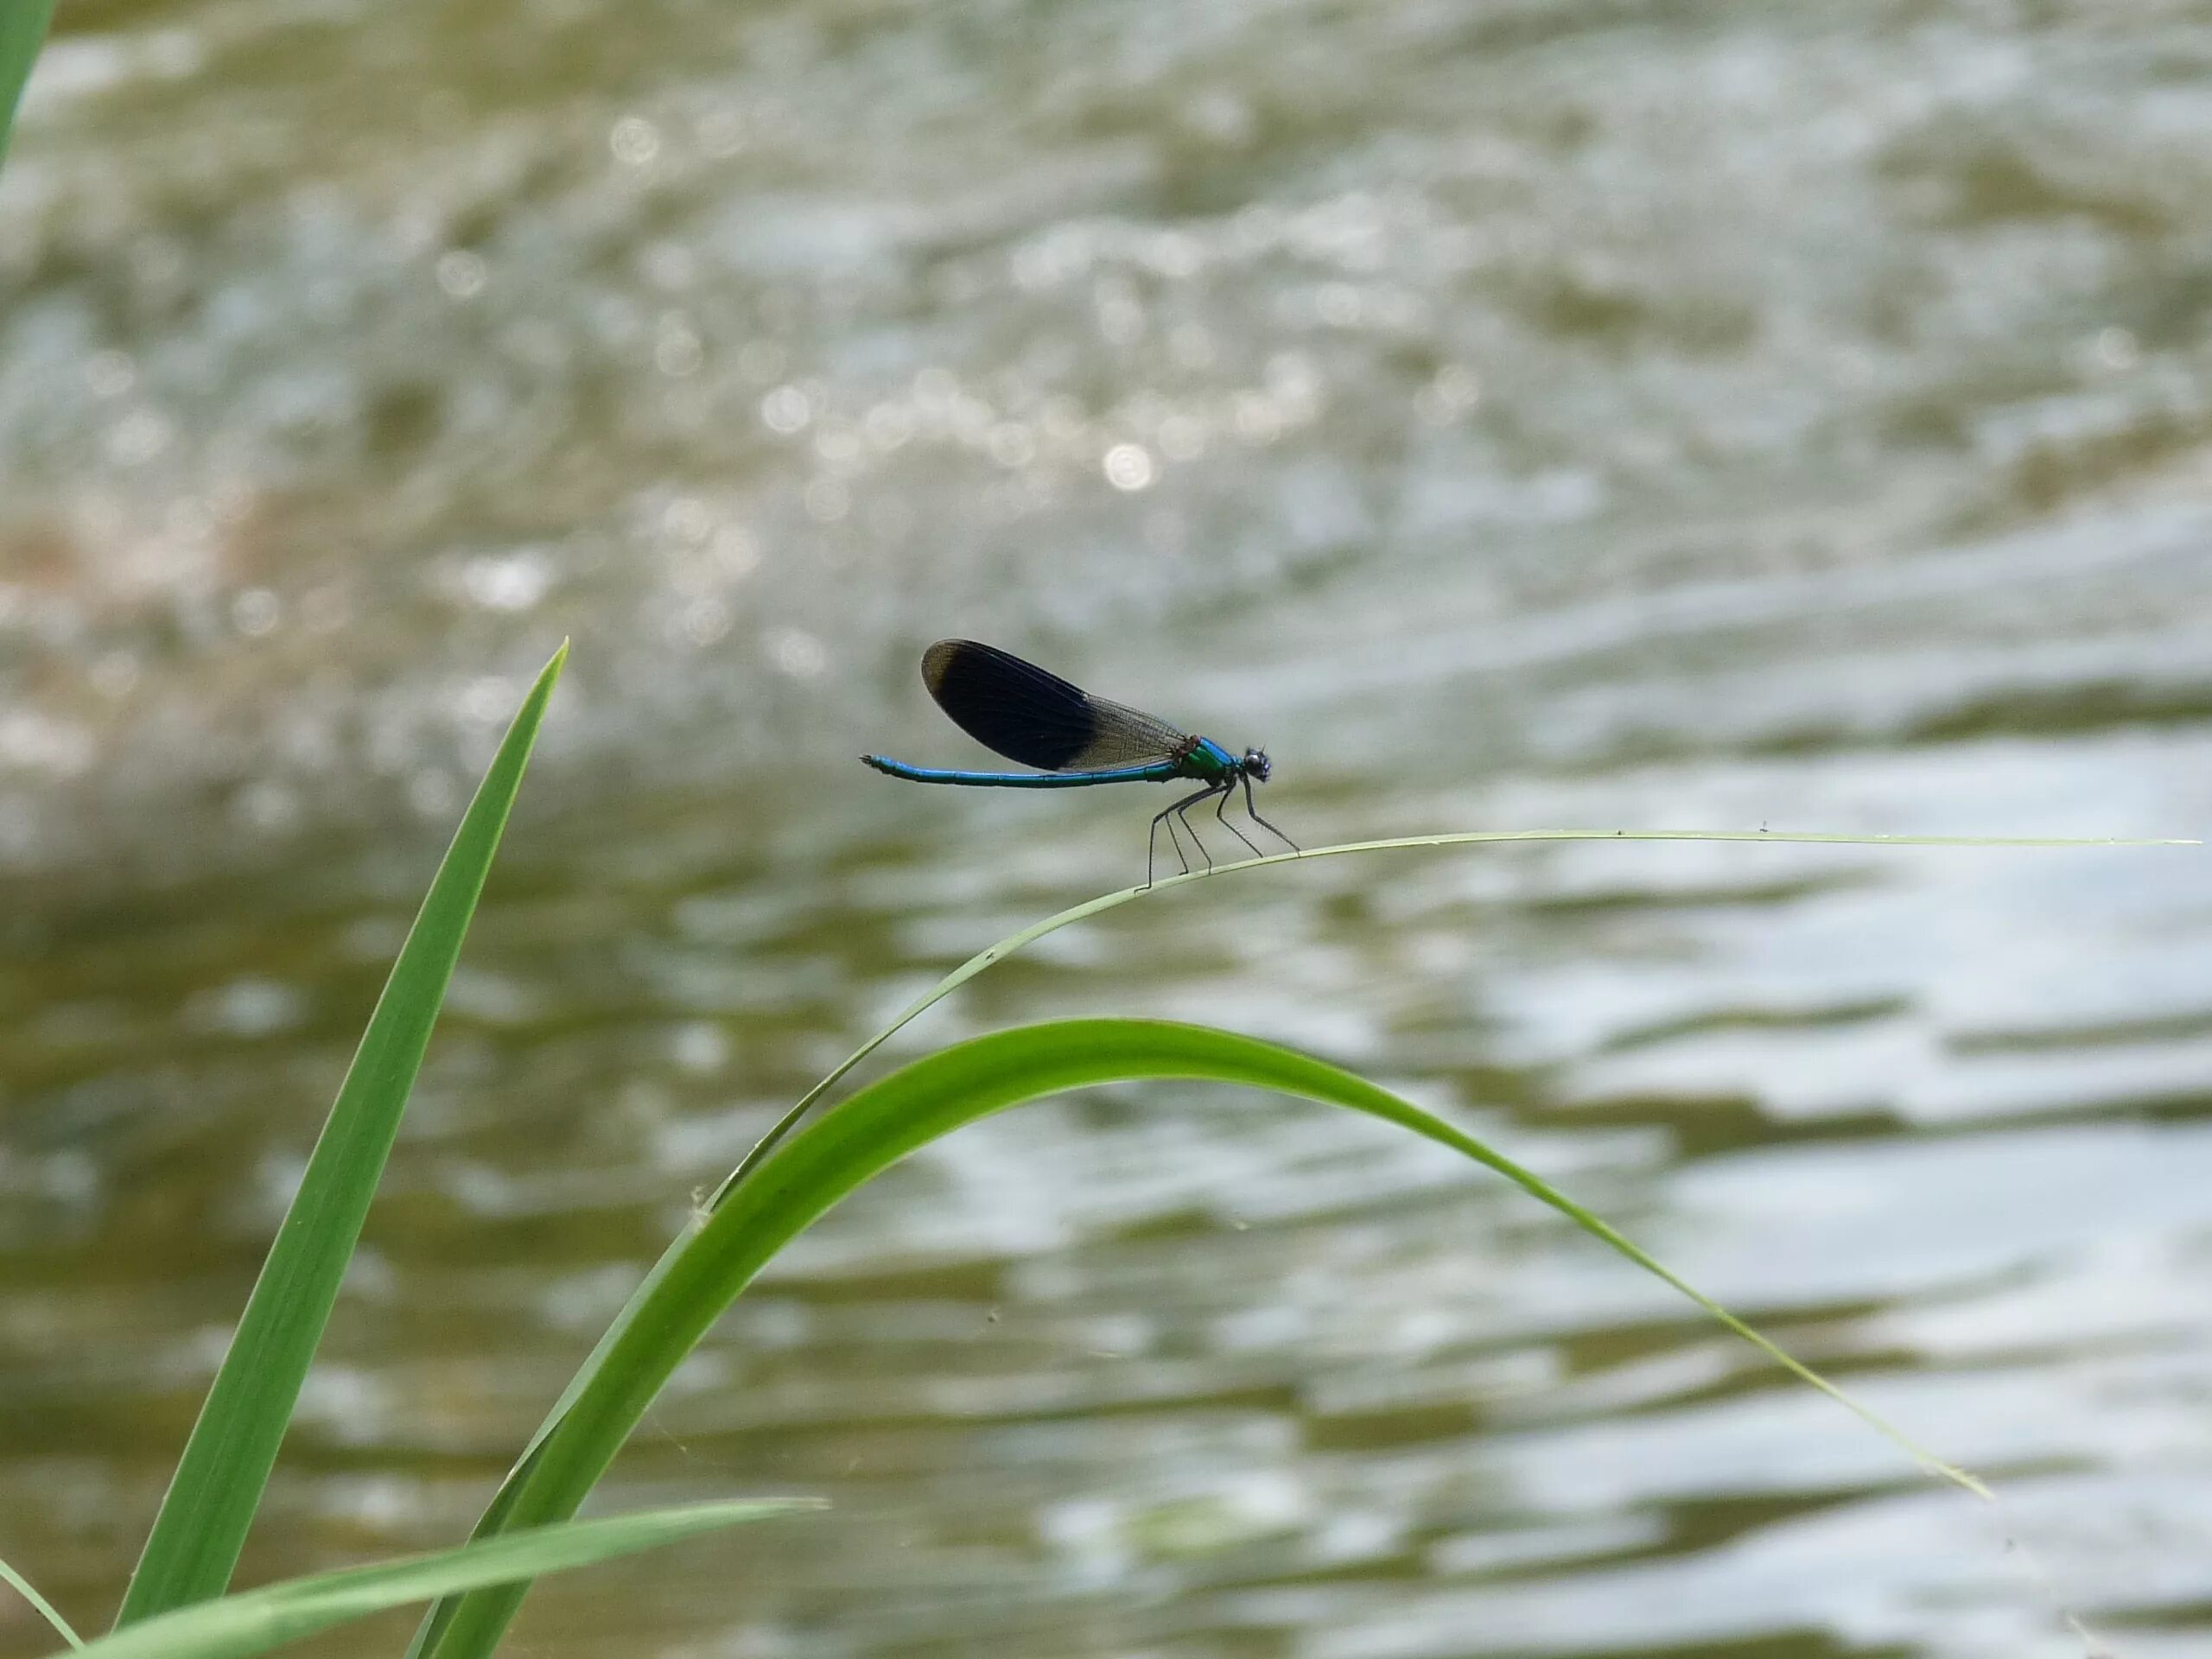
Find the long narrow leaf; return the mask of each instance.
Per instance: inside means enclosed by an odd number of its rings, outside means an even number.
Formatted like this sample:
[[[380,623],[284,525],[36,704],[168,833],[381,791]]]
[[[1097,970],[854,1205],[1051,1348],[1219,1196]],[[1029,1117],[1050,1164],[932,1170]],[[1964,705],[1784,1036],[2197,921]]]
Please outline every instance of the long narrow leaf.
[[[522,1531],[491,1541],[285,1582],[207,1601],[140,1622],[74,1650],[69,1659],[245,1659],[324,1629],[411,1602],[484,1586],[512,1583],[639,1552],[731,1525],[822,1506],[810,1500],[775,1499],[690,1505]]]
[[[49,25],[53,7],[53,0],[0,0],[0,159],[4,159],[16,106]]]
[[[220,1594],[228,1583],[390,1151],[446,988],[566,652],[565,644],[538,676],[467,810],[391,971],[189,1440],[118,1617],[118,1627]]]
[[[501,1494],[506,1526],[537,1525],[571,1515],[613,1459],[667,1377],[764,1264],[794,1236],[864,1181],[927,1142],[1000,1109],[1077,1087],[1138,1079],[1184,1078],[1234,1083],[1299,1096],[1365,1113],[1442,1144],[1505,1176],[1685,1295],[1777,1363],[1847,1407],[1929,1470],[1986,1497],[1978,1481],[1930,1455],[1530,1172],[1434,1116],[1344,1071],[1274,1044],[1193,1026],[1129,1020],[1084,1020],[1034,1026],[970,1039],[920,1060],[869,1085],[795,1134],[688,1237],[510,1492]],[[480,1659],[489,1653],[523,1598],[523,1587],[502,1587],[464,1595],[417,1642],[441,1659]]]
[[[1131,902],[1179,887],[1273,865],[1346,855],[1525,842],[1707,842],[1967,849],[2194,847],[2202,843],[2190,838],[2015,837],[1893,836],[1797,832],[1556,829],[1529,830],[1451,833],[1338,844],[1243,861],[1099,896],[1042,919],[977,952],[910,1004],[818,1081],[762,1139],[718,1187],[705,1209],[715,1210],[836,1084],[905,1027],[973,977],[1055,931]],[[537,1428],[478,1523],[474,1536],[493,1536],[505,1526],[516,1495],[536,1462],[540,1448],[566,1415],[704,1221],[696,1215],[632,1294]],[[441,1602],[418,1632],[408,1659],[436,1653],[453,1605]]]

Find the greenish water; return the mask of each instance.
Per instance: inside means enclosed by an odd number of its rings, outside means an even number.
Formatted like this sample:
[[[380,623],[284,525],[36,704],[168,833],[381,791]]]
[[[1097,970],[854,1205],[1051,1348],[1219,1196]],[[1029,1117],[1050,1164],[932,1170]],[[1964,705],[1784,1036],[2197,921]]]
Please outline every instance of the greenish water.
[[[918,683],[924,644],[972,633],[1275,760],[1262,809],[1302,841],[1540,824],[2195,835],[2212,816],[2212,11],[2202,4],[1103,3],[64,3],[0,186],[0,1551],[86,1623],[111,1606],[300,1161],[463,795],[531,673],[565,633],[576,653],[247,1570],[257,1579],[452,1540],[685,1208],[810,1082],[933,977],[1021,922],[1140,876],[1149,791],[1036,799],[901,787],[853,758],[972,759]],[[860,1656],[2066,1656],[2053,1591],[2136,1657],[2198,1652],[2212,1631],[2212,868],[2202,853],[1955,853],[1596,843],[1328,861],[1178,892],[1054,938],[936,1011],[903,1048],[1055,1014],[1173,1014],[1293,1041],[1382,1078],[1495,1137],[1937,1448],[1998,1481],[2050,1584],[2024,1573],[1990,1513],[1915,1479],[1885,1446],[1547,1214],[1374,1125],[1211,1090],[1131,1089],[1055,1103],[960,1135],[839,1210],[726,1319],[617,1466],[607,1503],[816,1491],[835,1510],[542,1587],[516,1631],[517,1653]],[[395,1652],[404,1621],[327,1640],[330,1654]],[[29,1614],[0,1602],[0,1653],[44,1650]]]

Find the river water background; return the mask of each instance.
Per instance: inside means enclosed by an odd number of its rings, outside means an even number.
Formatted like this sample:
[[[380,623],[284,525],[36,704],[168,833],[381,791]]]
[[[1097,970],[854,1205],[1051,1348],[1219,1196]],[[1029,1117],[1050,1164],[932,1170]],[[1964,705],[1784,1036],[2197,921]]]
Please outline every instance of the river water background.
[[[2188,836],[2212,821],[2212,6],[2175,0],[1662,4],[1652,0],[663,3],[65,0],[0,183],[0,1547],[81,1624],[105,1616],[436,852],[529,677],[564,635],[575,655],[245,1571],[257,1580],[452,1541],[685,1210],[795,1096],[924,985],[1015,925],[1138,877],[1151,791],[982,796],[898,785],[853,757],[972,761],[914,671],[930,639],[972,634],[1275,760],[1262,809],[1304,842],[1542,825]],[[1594,842],[1334,859],[1185,887],[1056,936],[933,1011],[893,1052],[1055,1014],[1167,1014],[1290,1041],[1402,1089],[1532,1164],[2007,1497],[2003,1516],[1917,1478],[1891,1448],[1548,1212],[1435,1149],[1319,1108],[1196,1087],[1109,1090],[1031,1108],[935,1145],[828,1217],[724,1319],[616,1465],[605,1506],[796,1490],[834,1509],[539,1586],[512,1638],[520,1655],[1190,1656],[1189,1659],[2079,1655],[2054,1599],[2142,1659],[2203,1652],[2212,1632],[2212,868],[2196,849],[2041,852]],[[330,1655],[397,1652],[404,1618],[324,1638]],[[0,1653],[50,1645],[0,1601]]]

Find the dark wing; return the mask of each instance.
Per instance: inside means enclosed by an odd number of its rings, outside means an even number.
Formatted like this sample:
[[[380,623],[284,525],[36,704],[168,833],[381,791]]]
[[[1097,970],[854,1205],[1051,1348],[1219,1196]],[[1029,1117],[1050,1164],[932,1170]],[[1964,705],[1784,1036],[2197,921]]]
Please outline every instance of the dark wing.
[[[1009,760],[1049,771],[1091,770],[1172,758],[1188,740],[1185,734],[1167,723],[1125,706],[1090,696],[1069,682],[998,649],[969,640],[943,640],[931,646],[922,660],[926,688],[950,718],[975,740]]]

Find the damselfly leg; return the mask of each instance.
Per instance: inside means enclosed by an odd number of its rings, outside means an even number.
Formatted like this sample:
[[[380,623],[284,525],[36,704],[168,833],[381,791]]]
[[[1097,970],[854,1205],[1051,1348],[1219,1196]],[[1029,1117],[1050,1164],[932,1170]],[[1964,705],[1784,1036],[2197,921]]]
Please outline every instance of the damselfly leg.
[[[1247,836],[1225,817],[1226,808],[1233,796],[1233,785],[1225,779],[1219,791],[1217,804],[1217,817],[1221,824],[1257,856],[1263,856],[1262,850]]]
[[[1248,813],[1251,818],[1281,840],[1294,852],[1303,851],[1298,845],[1275,826],[1257,813],[1255,803],[1252,780],[1249,774],[1243,777],[1243,788],[1247,801]]]

